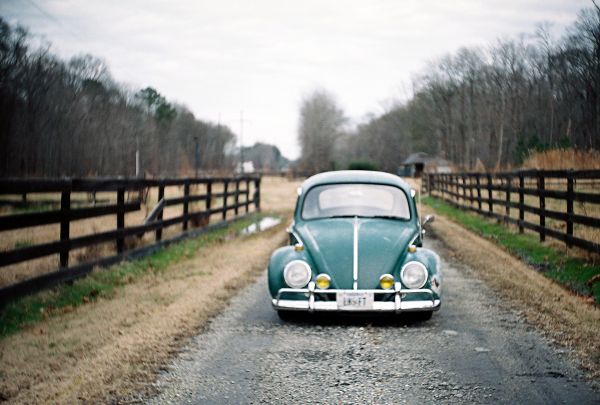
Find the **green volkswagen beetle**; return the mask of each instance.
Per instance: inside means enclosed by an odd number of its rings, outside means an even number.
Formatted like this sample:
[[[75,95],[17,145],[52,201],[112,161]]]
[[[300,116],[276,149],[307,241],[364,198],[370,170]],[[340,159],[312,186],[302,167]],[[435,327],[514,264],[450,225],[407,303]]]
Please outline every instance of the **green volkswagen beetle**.
[[[294,311],[316,312],[325,311],[384,312],[393,313],[415,312],[420,319],[429,319],[433,312],[440,308],[442,281],[439,256],[432,251],[422,247],[422,226],[433,218],[429,217],[421,224],[414,198],[415,192],[401,178],[387,173],[368,171],[337,171],[318,174],[306,180],[299,189],[293,222],[288,229],[290,240],[289,245],[278,249],[271,256],[268,267],[268,281],[273,306],[284,319]]]

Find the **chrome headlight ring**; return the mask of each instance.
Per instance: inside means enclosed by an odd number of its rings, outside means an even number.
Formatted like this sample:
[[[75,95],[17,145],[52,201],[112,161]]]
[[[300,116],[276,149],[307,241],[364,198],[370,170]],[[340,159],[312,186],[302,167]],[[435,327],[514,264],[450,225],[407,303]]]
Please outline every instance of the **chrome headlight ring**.
[[[419,289],[423,287],[427,281],[428,277],[428,272],[426,267],[421,263],[416,261],[412,261],[405,264],[402,268],[400,273],[402,282],[405,287],[412,289]]]
[[[312,272],[310,266],[305,261],[301,260],[293,260],[286,265],[283,272],[284,279],[287,285],[293,288],[303,288],[308,284],[312,277]]]

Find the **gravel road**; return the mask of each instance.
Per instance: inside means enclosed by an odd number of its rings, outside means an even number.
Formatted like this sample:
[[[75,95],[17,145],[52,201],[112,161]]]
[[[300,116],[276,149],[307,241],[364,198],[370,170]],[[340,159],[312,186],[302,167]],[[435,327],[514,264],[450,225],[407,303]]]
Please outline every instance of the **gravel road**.
[[[569,353],[553,346],[523,321],[518,312],[503,304],[502,300],[477,279],[470,268],[450,260],[443,261],[444,280],[444,300],[441,310],[429,321],[421,323],[395,319],[308,317],[292,323],[281,322],[271,307],[266,287],[266,276],[261,277],[232,300],[230,306],[210,324],[209,328],[195,337],[161,374],[156,384],[159,396],[142,401],[150,403],[204,404],[291,403],[395,404],[400,403],[507,403],[540,404],[566,403],[581,404],[600,403],[600,394],[591,387],[570,361]],[[427,244],[440,253],[443,260],[451,257],[436,240],[429,239]]]

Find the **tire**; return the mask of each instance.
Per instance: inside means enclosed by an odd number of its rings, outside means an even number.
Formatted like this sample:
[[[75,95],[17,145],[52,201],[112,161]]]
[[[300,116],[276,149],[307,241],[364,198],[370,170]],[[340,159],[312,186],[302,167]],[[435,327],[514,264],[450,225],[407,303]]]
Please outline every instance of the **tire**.
[[[419,322],[423,322],[427,321],[431,319],[433,314],[433,311],[423,311],[419,312],[415,312],[413,315],[415,320]]]
[[[277,313],[279,318],[283,321],[292,321],[295,319],[296,319],[297,314],[293,311],[283,310],[278,310]]]

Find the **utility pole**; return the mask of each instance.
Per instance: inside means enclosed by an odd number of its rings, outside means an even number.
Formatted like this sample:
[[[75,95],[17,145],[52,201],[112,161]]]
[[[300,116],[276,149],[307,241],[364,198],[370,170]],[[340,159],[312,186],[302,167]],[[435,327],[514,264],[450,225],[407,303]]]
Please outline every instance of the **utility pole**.
[[[139,134],[136,133],[136,143],[135,162],[135,177],[138,178],[140,173],[140,161],[139,142]]]
[[[199,145],[198,136],[196,135],[194,136],[195,146],[195,178],[198,178],[199,170]]]
[[[241,110],[240,113],[240,168],[241,174],[244,174],[244,168],[243,163],[244,165],[243,152],[243,127],[244,123],[243,114],[243,110]]]
[[[244,123],[247,122],[252,122],[244,119],[244,113],[242,109],[240,112],[240,170],[243,175],[244,171],[243,165],[244,161],[244,157],[243,148],[244,148],[243,143],[243,135]]]

